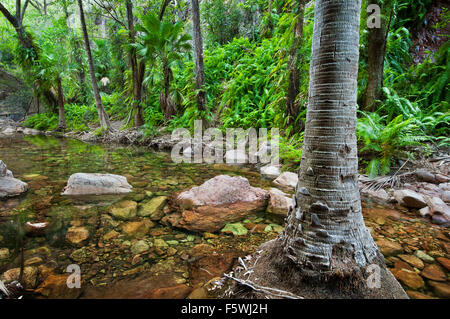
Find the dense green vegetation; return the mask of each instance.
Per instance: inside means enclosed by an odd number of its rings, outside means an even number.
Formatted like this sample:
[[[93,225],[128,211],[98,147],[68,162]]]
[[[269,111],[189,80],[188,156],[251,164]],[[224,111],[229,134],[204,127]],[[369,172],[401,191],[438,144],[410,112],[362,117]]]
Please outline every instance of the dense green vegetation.
[[[141,128],[147,137],[157,132],[156,128],[164,126],[169,130],[179,127],[192,128],[195,119],[204,118],[212,125],[219,127],[280,127],[282,132],[281,154],[286,164],[295,165],[300,161],[303,131],[287,119],[286,98],[289,82],[289,61],[300,0],[275,0],[271,1],[251,0],[237,1],[203,0],[200,4],[204,45],[204,64],[207,111],[198,111],[196,98],[198,91],[195,86],[195,65],[191,43],[191,30],[190,1],[171,2],[164,8],[165,1],[135,1],[134,10],[136,36],[131,37],[126,19],[127,1],[103,1],[97,0],[85,8],[93,55],[96,79],[100,88],[103,105],[112,120],[121,120],[124,128],[133,127],[133,77],[128,56],[134,52],[139,62],[145,67],[141,101],[144,124]],[[420,63],[413,63],[413,35],[422,24],[433,1],[419,1],[392,0],[379,2],[382,8],[383,21],[387,25],[382,87],[377,98],[375,111],[365,108],[364,97],[368,81],[369,38],[367,1],[363,1],[360,37],[360,66],[358,80],[359,119],[357,132],[360,145],[361,162],[371,176],[388,173],[402,161],[420,152],[427,154],[432,147],[450,147],[449,80],[449,43],[447,42]],[[36,51],[24,47],[12,25],[0,15],[0,66],[22,76],[34,90],[35,95],[45,98],[44,90],[56,91],[58,79],[62,82],[67,130],[88,130],[96,125],[97,115],[92,92],[89,85],[88,65],[75,0],[54,0],[45,12],[30,5],[24,17],[24,27],[35,45]],[[303,39],[299,53],[299,92],[294,102],[299,110],[296,124],[305,122],[309,77],[309,61],[313,28],[314,6],[308,3],[304,12]],[[54,130],[59,124],[56,104],[48,100],[45,112],[28,117],[25,122],[27,126],[43,130]],[[440,24],[448,24],[448,12],[444,7]],[[6,1],[5,7],[14,13],[14,1]]]

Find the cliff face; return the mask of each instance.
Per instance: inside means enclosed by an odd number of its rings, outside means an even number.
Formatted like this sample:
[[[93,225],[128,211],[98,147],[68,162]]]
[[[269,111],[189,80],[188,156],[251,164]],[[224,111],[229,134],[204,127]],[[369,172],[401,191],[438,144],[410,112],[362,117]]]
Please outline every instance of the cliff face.
[[[4,70],[0,68],[0,117],[7,117],[16,120],[22,119],[26,114],[29,111],[34,107],[34,103],[31,103],[32,94],[30,88],[20,79],[8,73]]]

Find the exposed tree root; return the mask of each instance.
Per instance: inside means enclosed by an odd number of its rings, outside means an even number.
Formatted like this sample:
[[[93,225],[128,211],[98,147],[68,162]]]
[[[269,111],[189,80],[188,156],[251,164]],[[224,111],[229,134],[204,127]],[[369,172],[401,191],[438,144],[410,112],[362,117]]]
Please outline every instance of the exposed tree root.
[[[233,273],[225,276],[230,280],[228,288],[223,292],[222,297],[227,298],[237,298],[256,299],[265,298],[278,299],[282,298],[335,299],[398,299],[404,299],[408,298],[403,289],[381,261],[380,270],[380,288],[369,288],[367,281],[368,274],[366,274],[364,269],[350,273],[341,274],[335,273],[331,274],[317,273],[313,275],[309,272],[305,272],[284,256],[280,242],[275,239],[260,246],[257,252],[245,258],[246,263],[241,259]]]

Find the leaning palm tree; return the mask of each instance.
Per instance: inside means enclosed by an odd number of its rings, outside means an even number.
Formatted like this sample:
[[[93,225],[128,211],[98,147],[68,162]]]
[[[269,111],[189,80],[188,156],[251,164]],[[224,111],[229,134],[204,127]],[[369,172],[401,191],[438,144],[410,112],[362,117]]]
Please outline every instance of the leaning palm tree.
[[[136,26],[136,31],[139,32],[137,42],[133,45],[142,59],[148,63],[153,64],[158,61],[161,65],[161,69],[163,78],[159,102],[167,120],[177,113],[177,108],[171,96],[170,83],[173,78],[172,68],[174,64],[179,63],[183,57],[182,53],[189,53],[192,48],[190,42],[191,36],[184,32],[183,22],[179,22],[174,24],[167,21],[161,21],[153,13],[149,12],[142,18],[142,24]]]
[[[238,283],[231,292],[242,297],[263,294],[275,296],[319,298],[407,298],[405,292],[386,267],[383,257],[364,223],[358,186],[358,165],[356,131],[356,105],[359,50],[359,29],[361,0],[316,0],[312,52],[311,56],[309,98],[299,181],[295,191],[293,208],[288,215],[286,227],[278,238],[263,245],[257,253],[249,258],[233,279]]]

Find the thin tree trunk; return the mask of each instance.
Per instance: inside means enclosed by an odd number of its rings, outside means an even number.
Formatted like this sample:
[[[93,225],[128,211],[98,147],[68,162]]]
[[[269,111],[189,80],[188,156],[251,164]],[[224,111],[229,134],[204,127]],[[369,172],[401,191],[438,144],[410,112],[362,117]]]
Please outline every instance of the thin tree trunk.
[[[170,84],[172,76],[172,72],[170,68],[167,64],[168,63],[163,62],[163,76],[164,78],[162,91],[160,95],[159,102],[164,113],[166,122],[169,119],[178,112],[175,105],[173,101],[171,100],[170,95]]]
[[[385,31],[385,25],[382,20],[380,28],[370,28],[368,35],[368,81],[364,97],[364,109],[367,111],[375,111],[376,105],[375,101],[378,99],[382,87],[383,81],[384,59],[386,46]],[[380,5],[377,0],[370,0],[368,5],[375,4]]]
[[[197,97],[198,111],[202,112],[206,111],[206,93],[204,89],[205,76],[204,74],[203,51],[203,46],[201,30],[200,22],[200,18],[199,5],[198,0],[191,0],[192,5],[193,23],[193,33],[195,52],[196,78],[196,89],[198,90]],[[201,119],[204,121],[204,118]]]
[[[80,17],[84,40],[88,59],[89,69],[91,79],[91,83],[94,95],[100,126],[105,129],[110,129],[110,122],[109,117],[105,111],[103,107],[102,101],[100,95],[97,82],[95,75],[95,70],[92,56],[90,47],[89,38],[87,30],[86,25],[82,3],[82,0],[78,0],[78,3],[80,11]]]
[[[70,42],[74,49],[70,51],[71,59],[75,60],[76,63],[79,67],[77,71],[78,78],[80,83],[82,97],[81,101],[86,103],[85,80],[85,72],[84,72],[82,56],[83,55],[79,54],[80,48],[78,37],[75,31],[75,27],[72,27],[70,23],[70,16],[68,10],[68,4],[66,1],[62,1],[63,8],[66,19],[66,23],[68,30],[72,33],[70,36]]]
[[[58,130],[62,130],[66,128],[66,122],[64,106],[64,95],[62,85],[61,78],[58,77],[57,81],[58,91],[58,107],[59,111],[58,124]]]
[[[140,69],[138,65],[138,62],[135,50],[133,48],[129,54],[130,66],[131,66],[133,82],[133,107],[135,110],[135,116],[134,123],[135,127],[142,126],[144,123],[142,106],[141,102],[142,96],[142,81],[139,73]],[[133,6],[131,0],[126,0],[126,6],[127,18],[129,33],[129,39],[130,43],[135,43],[135,34],[133,16]]]
[[[297,22],[295,26],[295,31],[289,59],[289,81],[286,106],[287,106],[287,117],[288,115],[287,124],[290,125],[294,125],[297,130],[303,130],[302,123],[296,122],[299,114],[299,107],[295,102],[300,90],[300,74],[302,59],[300,52],[303,41],[303,25],[305,6],[305,0],[298,0],[298,15]]]
[[[159,20],[161,21],[164,15],[166,9],[168,5],[171,1],[172,0],[163,0],[163,1],[159,15]]]

